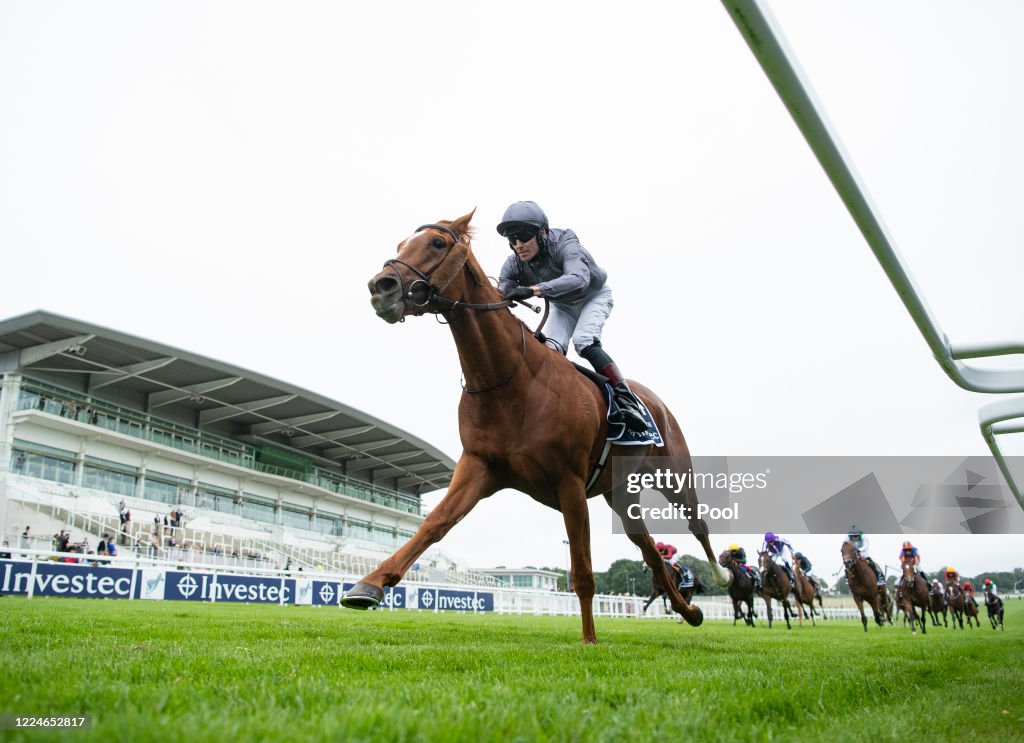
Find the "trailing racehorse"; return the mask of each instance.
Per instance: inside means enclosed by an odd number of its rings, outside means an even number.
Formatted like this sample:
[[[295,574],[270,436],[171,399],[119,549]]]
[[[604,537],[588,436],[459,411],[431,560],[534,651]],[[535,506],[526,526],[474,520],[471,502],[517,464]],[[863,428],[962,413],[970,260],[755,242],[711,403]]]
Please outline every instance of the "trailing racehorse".
[[[972,625],[972,619],[974,624],[980,629],[979,608],[977,602],[972,595],[965,592],[964,614],[966,618],[966,623],[970,628]]]
[[[729,596],[732,601],[734,610],[734,627],[738,619],[742,619],[749,626],[754,626],[755,617],[753,604],[756,590],[754,580],[740,565],[728,549],[719,554],[719,564],[729,570],[732,575],[732,581],[729,587]],[[747,609],[746,613],[742,610],[745,603]]]
[[[813,584],[803,571],[799,560],[794,560],[793,567],[794,578],[793,593],[798,610],[799,624],[802,628],[802,623],[805,613],[802,608],[805,604],[808,608],[806,614],[812,620],[812,626],[816,626],[814,602],[816,592]],[[819,605],[821,600],[819,596]]]
[[[883,595],[881,591],[885,586],[878,587],[876,577],[867,560],[861,557],[853,543],[848,540],[841,545],[841,552],[848,585],[852,596],[860,613],[864,630],[867,631],[867,619],[862,604],[867,603],[872,611],[876,625],[883,626]]]
[[[769,552],[759,552],[759,565],[761,576],[761,594],[766,604],[769,629],[771,628],[773,620],[772,599],[777,600],[782,604],[787,628],[791,630],[790,615],[796,616],[796,612],[791,609],[788,598],[790,593],[792,584],[785,570],[773,561]]]
[[[966,603],[965,596],[959,585],[959,580],[948,580],[946,583],[946,600],[952,619],[953,629],[957,628],[964,629],[964,624],[963,617]]]
[[[666,561],[666,566],[671,577],[676,580],[677,589],[685,600],[689,602],[694,594],[703,593],[705,588],[694,571],[689,571],[690,581],[685,580],[681,572],[677,568]],[[650,605],[660,597],[667,608],[668,593],[656,574],[652,573],[652,590],[651,595],[644,604],[642,611],[646,612]],[[649,567],[645,563],[642,568],[643,573],[651,572]]]
[[[899,589],[899,595],[902,607],[910,621],[912,634],[916,634],[916,624],[920,623],[922,634],[926,634],[926,614],[929,606],[928,585],[924,578],[917,573],[913,561],[905,559],[901,563],[902,577]],[[921,608],[921,613],[919,618],[916,608]]]
[[[1004,611],[1002,600],[993,592],[989,586],[986,586],[984,591],[987,614],[993,629],[1004,629],[1003,623]]]
[[[630,539],[639,547],[645,561],[666,588],[673,608],[693,627],[704,621],[701,610],[680,596],[642,520],[632,517],[629,510],[640,498],[625,491],[625,477],[635,473],[654,475],[659,465],[651,457],[671,457],[682,472],[690,467],[690,453],[679,425],[665,404],[645,386],[630,381],[630,388],[643,401],[664,442],[664,446],[610,446],[610,458],[627,457],[630,464],[625,468],[599,467],[608,436],[607,406],[602,389],[578,372],[562,354],[543,344],[507,309],[510,305],[489,282],[470,248],[470,213],[454,220],[421,226],[398,244],[398,253],[369,281],[370,301],[378,316],[390,324],[427,313],[443,317],[453,336],[465,382],[457,416],[463,448],[446,495],[425,519],[411,539],[346,593],[341,604],[357,609],[379,606],[386,587],[396,585],[424,551],[439,540],[483,499],[506,487],[519,490],[562,514],[569,542],[573,583],[581,608],[583,643],[596,643],[592,604],[595,586],[591,562],[588,498],[601,493],[625,525]],[[678,493],[666,484],[661,492],[680,513],[688,514],[688,526],[700,543],[717,581],[725,586],[731,576],[716,564],[705,523],[697,515],[697,496],[692,484]],[[408,382],[394,393],[413,407],[431,393],[418,387],[415,365],[408,366]],[[410,361],[400,350],[384,363],[400,364]]]
[[[941,584],[937,579],[933,579],[930,584],[929,597],[929,613],[931,616],[933,626],[939,626],[938,617],[941,612],[943,622],[943,626],[948,626],[947,616],[949,615],[944,592]]]

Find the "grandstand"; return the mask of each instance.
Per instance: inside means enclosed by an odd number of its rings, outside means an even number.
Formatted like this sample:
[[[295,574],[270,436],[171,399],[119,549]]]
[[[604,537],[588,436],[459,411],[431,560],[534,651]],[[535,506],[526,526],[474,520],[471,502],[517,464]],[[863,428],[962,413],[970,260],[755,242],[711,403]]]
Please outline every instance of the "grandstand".
[[[455,462],[428,443],[348,405],[222,362],[41,310],[0,322],[0,531],[11,546],[50,550],[61,529],[71,531],[71,548],[89,552],[107,533],[116,539],[121,552],[185,562],[259,568],[285,568],[362,575],[410,537],[424,518],[421,495],[448,486]],[[494,586],[494,578],[463,568],[434,548],[405,579]]]

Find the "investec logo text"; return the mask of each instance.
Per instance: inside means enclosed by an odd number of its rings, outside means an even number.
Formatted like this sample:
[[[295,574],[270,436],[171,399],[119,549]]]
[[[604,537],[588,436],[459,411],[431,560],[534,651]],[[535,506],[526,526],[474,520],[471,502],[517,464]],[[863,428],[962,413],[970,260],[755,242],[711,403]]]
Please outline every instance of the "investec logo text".
[[[469,593],[459,593],[434,589],[420,589],[420,595],[419,599],[421,608],[427,609],[450,610],[487,611],[488,607],[485,595],[475,596]]]
[[[100,569],[95,571],[81,568],[54,565],[38,565],[33,586],[33,593],[39,595],[129,598],[131,593],[131,571],[121,570]],[[4,563],[0,588],[1,593],[27,594],[32,577],[29,564]]]
[[[265,580],[249,580],[220,576],[215,583],[212,575],[179,573],[176,583],[168,583],[174,585],[181,598],[188,600],[198,600],[268,602],[278,603],[289,601],[289,587],[286,583],[282,588],[281,582],[275,579]]]

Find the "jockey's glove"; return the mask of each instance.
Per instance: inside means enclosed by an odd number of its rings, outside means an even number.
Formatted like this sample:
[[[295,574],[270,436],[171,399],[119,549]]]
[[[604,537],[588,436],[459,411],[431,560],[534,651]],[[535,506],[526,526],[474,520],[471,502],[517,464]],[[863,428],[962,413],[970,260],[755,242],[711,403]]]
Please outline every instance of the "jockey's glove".
[[[532,288],[519,286],[508,290],[503,296],[504,300],[516,301],[530,298],[534,296]]]

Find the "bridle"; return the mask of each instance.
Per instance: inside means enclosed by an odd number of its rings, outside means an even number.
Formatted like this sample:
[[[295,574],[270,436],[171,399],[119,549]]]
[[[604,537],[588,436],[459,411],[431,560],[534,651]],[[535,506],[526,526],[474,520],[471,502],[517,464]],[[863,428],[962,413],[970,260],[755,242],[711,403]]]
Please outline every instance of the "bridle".
[[[464,242],[459,235],[446,226],[433,223],[422,225],[416,229],[415,233],[430,229],[438,230],[451,238],[453,242],[446,256],[430,275],[426,274],[418,268],[406,261],[396,257],[385,261],[384,268],[390,268],[396,273],[404,300],[435,315],[459,309],[481,310],[488,311],[508,308],[516,304],[522,304],[535,312],[540,312],[540,308],[526,304],[520,301],[506,300],[495,303],[474,303],[451,299],[443,296],[434,284],[432,278],[451,256],[451,249]],[[507,376],[499,382],[488,387],[471,389],[463,384],[463,390],[469,394],[489,392],[502,386],[516,376],[525,363],[526,357],[526,325],[520,321],[522,340],[522,350],[519,362]],[[396,264],[403,266],[419,277],[406,288],[403,275]],[[417,301],[414,294],[421,285],[426,288],[426,298],[422,301]],[[478,286],[483,286],[468,265],[464,263],[464,269]],[[432,303],[441,305],[444,309],[428,309]],[[400,321],[404,322],[404,316]]]
[[[446,262],[451,254],[450,249],[463,242],[461,237],[448,227],[437,224],[425,224],[416,229],[415,234],[427,229],[437,230],[449,236],[453,242],[446,257],[429,276],[415,266],[397,257],[385,261],[384,268],[390,268],[397,274],[403,298],[411,304],[434,314],[438,314],[456,309],[493,310],[508,308],[515,304],[510,299],[495,303],[471,303],[460,300],[453,300],[442,295],[432,281],[433,274]],[[396,265],[402,265],[418,277],[406,287],[403,275]],[[426,291],[425,299],[417,301],[414,293],[422,286]],[[482,285],[469,267],[466,268],[476,285]],[[432,304],[441,305],[443,309],[426,309]],[[533,311],[539,311],[538,307]],[[404,316],[400,321],[404,322]]]

